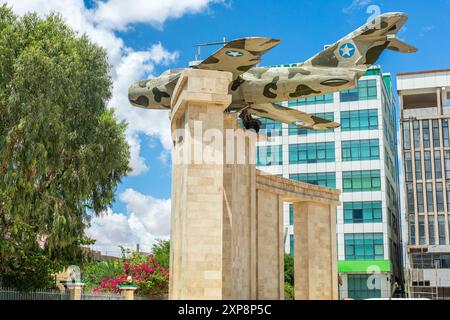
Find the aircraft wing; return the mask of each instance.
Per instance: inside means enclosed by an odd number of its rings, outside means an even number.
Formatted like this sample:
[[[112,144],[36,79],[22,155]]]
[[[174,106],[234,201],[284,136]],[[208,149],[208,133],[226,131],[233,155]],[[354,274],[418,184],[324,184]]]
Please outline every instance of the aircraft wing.
[[[418,49],[398,39],[394,38],[395,39],[391,39],[387,48],[389,50],[391,50],[404,53],[413,53],[418,51]]]
[[[275,104],[260,104],[256,105],[252,105],[246,110],[251,114],[259,117],[266,118],[285,123],[290,124],[294,123],[300,128],[316,130],[323,130],[332,129],[340,127],[340,124],[312,115],[293,109]]]
[[[243,38],[230,41],[223,47],[194,67],[194,68],[210,70],[225,71],[232,72],[235,79],[236,78],[256,65],[261,61],[261,56],[271,49],[279,44],[281,40],[262,37],[253,37],[251,38]]]

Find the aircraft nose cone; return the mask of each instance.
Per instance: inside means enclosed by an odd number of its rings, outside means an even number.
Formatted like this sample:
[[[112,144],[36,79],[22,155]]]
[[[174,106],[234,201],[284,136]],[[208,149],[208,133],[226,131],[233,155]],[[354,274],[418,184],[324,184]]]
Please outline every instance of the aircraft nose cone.
[[[142,87],[137,83],[130,85],[128,89],[128,99],[131,104],[137,107],[148,107],[149,105],[149,100],[144,91]]]

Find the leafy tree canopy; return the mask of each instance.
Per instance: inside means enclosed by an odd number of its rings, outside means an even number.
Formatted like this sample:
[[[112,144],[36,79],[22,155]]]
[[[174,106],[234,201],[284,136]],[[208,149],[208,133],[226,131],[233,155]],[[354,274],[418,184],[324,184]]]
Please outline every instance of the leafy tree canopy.
[[[27,262],[29,254],[43,254],[53,261],[70,261],[81,244],[88,242],[83,233],[89,222],[89,215],[102,213],[114,201],[114,192],[122,177],[130,170],[128,165],[129,153],[128,146],[124,137],[125,124],[117,122],[112,111],[106,107],[111,94],[111,79],[105,50],[90,42],[86,36],[80,36],[68,27],[58,15],[52,14],[42,20],[35,14],[29,14],[19,18],[5,5],[0,7],[0,261],[0,273],[4,274]]]
[[[285,253],[284,256],[284,266],[285,282],[293,286],[294,284],[294,257],[289,254]]]
[[[153,244],[152,248],[152,252],[154,256],[154,258],[158,261],[159,265],[167,269],[169,269],[170,257],[170,241],[168,240],[159,239]]]

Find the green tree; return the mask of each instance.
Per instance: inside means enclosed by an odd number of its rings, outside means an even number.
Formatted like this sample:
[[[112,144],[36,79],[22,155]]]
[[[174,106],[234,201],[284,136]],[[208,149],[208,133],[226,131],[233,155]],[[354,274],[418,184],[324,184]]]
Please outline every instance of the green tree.
[[[54,280],[53,274],[59,271],[60,265],[55,263],[39,249],[34,252],[30,252],[29,255],[14,260],[9,262],[10,269],[9,267],[2,276],[2,281],[9,287],[14,287],[25,291],[37,288],[56,288],[56,284]],[[12,266],[11,262],[18,264]]]
[[[285,299],[288,300],[293,300],[294,298],[294,257],[289,254],[284,253],[284,264],[285,286]]]
[[[156,261],[158,261],[158,264],[163,267],[167,269],[169,269],[170,257],[170,240],[165,240],[159,239],[153,244],[152,248],[152,252]]]
[[[125,260],[123,259],[115,259],[113,260],[94,261],[85,264],[82,269],[82,278],[86,283],[84,288],[85,292],[90,292],[101,284],[104,279],[111,279],[115,278],[119,276],[123,273]]]
[[[288,283],[293,286],[294,284],[294,257],[289,254],[284,253],[284,266],[285,278],[285,282]]]
[[[128,165],[129,149],[124,136],[125,124],[117,122],[112,111],[106,107],[111,94],[111,79],[105,50],[91,43],[85,35],[80,36],[68,27],[58,15],[52,14],[42,20],[35,14],[29,14],[19,18],[4,4],[0,9],[0,261],[0,274],[12,275],[26,269],[27,257],[43,255],[54,263],[66,263],[79,258],[81,244],[90,243],[83,234],[91,216],[101,214],[114,201],[114,192],[121,179],[130,169]],[[37,240],[41,240],[41,245],[37,247]]]

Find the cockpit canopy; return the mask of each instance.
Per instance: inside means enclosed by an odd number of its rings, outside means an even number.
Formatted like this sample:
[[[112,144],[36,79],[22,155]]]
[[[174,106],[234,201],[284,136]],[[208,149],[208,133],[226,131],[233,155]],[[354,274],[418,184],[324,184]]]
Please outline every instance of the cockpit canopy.
[[[161,74],[162,76],[165,75],[170,75],[177,74],[183,71],[185,69],[183,68],[175,68],[173,69],[169,69],[165,71]]]

